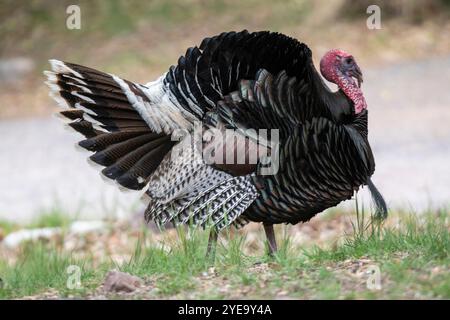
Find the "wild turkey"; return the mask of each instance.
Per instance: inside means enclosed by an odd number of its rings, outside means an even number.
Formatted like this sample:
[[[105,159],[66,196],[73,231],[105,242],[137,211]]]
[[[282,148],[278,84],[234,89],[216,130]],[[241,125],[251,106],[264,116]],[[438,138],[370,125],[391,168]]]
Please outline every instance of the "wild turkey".
[[[375,168],[374,158],[368,140],[368,114],[366,102],[361,90],[362,74],[354,58],[342,50],[331,50],[320,60],[320,71],[326,79],[338,85],[338,92],[331,92],[313,65],[311,50],[303,43],[282,34],[265,31],[249,33],[245,30],[241,32],[229,32],[204,39],[199,47],[192,47],[160,78],[145,85],[134,83],[88,67],[50,59],[52,71],[45,71],[53,98],[65,109],[59,113],[68,120],[68,125],[86,137],[78,145],[94,153],[89,159],[105,167],[101,173],[127,189],[145,190],[149,203],[144,216],[159,223],[190,224],[203,227],[213,225],[207,253],[213,255],[218,231],[231,225],[239,227],[250,221],[263,222],[271,254],[277,249],[272,224],[305,222],[318,213],[351,197],[363,185],[368,184],[377,208],[377,215],[384,217],[388,214],[384,200],[370,180]],[[227,145],[239,155],[245,155],[243,161],[205,161],[203,150],[208,147],[217,153]],[[205,138],[207,128],[222,132],[233,128],[235,140]],[[254,134],[259,129],[277,129],[278,139],[276,145]],[[269,174],[260,174],[271,156],[278,157],[279,169]],[[200,142],[191,139],[200,127]],[[250,153],[256,153],[257,160],[249,161]]]

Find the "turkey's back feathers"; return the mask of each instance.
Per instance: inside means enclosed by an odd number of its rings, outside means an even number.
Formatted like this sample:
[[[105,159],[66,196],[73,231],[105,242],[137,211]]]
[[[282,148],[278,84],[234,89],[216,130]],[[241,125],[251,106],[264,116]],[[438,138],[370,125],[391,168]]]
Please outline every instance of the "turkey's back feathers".
[[[218,101],[222,100],[225,95],[237,90],[240,80],[247,79],[254,79],[258,70],[265,69],[274,75],[284,70],[288,77],[294,77],[308,81],[310,77],[311,51],[305,44],[282,34],[265,31],[250,33],[245,30],[241,32],[228,32],[209,38],[205,38],[199,47],[189,48],[184,56],[180,57],[177,66],[171,67],[165,78],[165,83],[177,98],[183,108],[203,118],[205,113],[215,108]]]

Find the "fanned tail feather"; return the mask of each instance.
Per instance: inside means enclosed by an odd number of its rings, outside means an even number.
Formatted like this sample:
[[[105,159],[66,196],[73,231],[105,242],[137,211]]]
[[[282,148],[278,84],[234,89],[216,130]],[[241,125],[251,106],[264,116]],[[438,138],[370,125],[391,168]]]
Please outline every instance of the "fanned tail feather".
[[[51,90],[50,94],[64,110],[58,114],[68,120],[68,126],[83,135],[86,139],[79,142],[79,146],[94,153],[89,159],[105,167],[102,171],[103,176],[114,180],[122,186],[126,188],[135,190],[143,188],[151,174],[174,144],[166,133],[162,132],[157,133],[152,130],[135,107],[131,104],[121,85],[117,81],[117,77],[83,66],[64,62],[57,60],[50,60],[52,71],[43,72],[47,77],[47,84]],[[122,86],[125,82],[132,88],[132,83],[122,79]]]

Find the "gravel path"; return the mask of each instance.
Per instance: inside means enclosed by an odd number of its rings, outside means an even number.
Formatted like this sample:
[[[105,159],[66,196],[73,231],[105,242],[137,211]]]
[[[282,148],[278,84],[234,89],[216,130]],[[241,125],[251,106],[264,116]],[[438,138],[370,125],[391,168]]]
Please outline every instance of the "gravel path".
[[[450,204],[450,57],[445,57],[369,70],[365,72],[364,88],[370,111],[370,139],[376,159],[377,166],[374,181],[384,195],[391,208],[406,206],[420,212],[431,205],[437,207]],[[70,214],[82,217],[98,218],[106,216],[122,216],[128,214],[131,208],[139,207],[139,194],[132,192],[120,192],[116,186],[105,183],[98,175],[98,170],[88,165],[85,159],[89,153],[75,151],[73,146],[79,138],[78,134],[65,131],[59,120],[52,118],[0,121],[0,219],[28,220],[37,213],[56,207]],[[364,199],[368,200],[368,195],[363,195]]]

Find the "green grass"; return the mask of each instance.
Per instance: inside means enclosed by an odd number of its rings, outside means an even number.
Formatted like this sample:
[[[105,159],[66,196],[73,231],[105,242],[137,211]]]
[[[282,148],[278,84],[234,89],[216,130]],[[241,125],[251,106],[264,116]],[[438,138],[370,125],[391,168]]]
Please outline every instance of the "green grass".
[[[59,209],[57,208],[52,208],[51,210],[45,211],[40,214],[38,214],[36,218],[30,222],[27,226],[29,228],[34,228],[55,227],[60,227],[64,228],[69,226],[74,219],[70,217]]]
[[[7,220],[0,220],[0,229],[4,237],[6,235],[13,231],[17,230],[19,227],[18,225],[11,221]]]
[[[67,268],[71,265],[75,265],[81,268],[81,280],[85,287],[95,278],[96,271],[88,266],[91,260],[87,259],[76,259],[69,254],[53,247],[49,247],[39,243],[26,245],[21,251],[19,260],[12,266],[8,265],[4,262],[0,262],[0,271],[2,282],[2,289],[0,289],[0,298],[22,297],[51,289],[57,289],[63,295],[69,293],[66,285],[68,278]],[[80,289],[78,294],[84,292]]]
[[[39,243],[30,243],[23,247],[15,264],[8,264],[0,261],[0,276],[4,285],[0,292],[0,298],[21,297],[56,290],[59,296],[85,297],[95,292],[108,270],[117,269],[142,277],[147,285],[145,293],[140,293],[133,298],[244,298],[273,298],[278,297],[324,299],[388,298],[392,299],[415,298],[450,298],[449,252],[450,246],[448,211],[422,215],[420,219],[412,216],[403,217],[399,226],[372,228],[366,221],[356,220],[354,232],[345,236],[345,241],[331,248],[311,247],[305,249],[294,246],[284,232],[279,233],[280,249],[274,258],[264,255],[243,255],[244,236],[223,234],[218,246],[216,260],[212,267],[204,258],[208,235],[207,231],[178,229],[178,239],[160,246],[144,244],[145,232],[137,242],[132,257],[124,263],[108,260],[94,264],[91,255],[80,259],[51,245]],[[68,276],[66,268],[71,265],[79,266],[82,271],[81,279],[82,289],[68,289],[66,285]],[[381,290],[369,289],[366,284],[369,275],[366,270],[373,267],[380,268]]]
[[[429,218],[424,222],[420,223],[414,218],[410,217],[405,223],[404,230],[383,229],[380,236],[372,235],[360,238],[348,239],[345,244],[334,250],[324,250],[320,248],[316,248],[307,255],[316,262],[333,261],[339,261],[349,258],[358,258],[368,255],[375,258],[382,258],[397,253],[406,253],[413,256],[421,256],[426,259],[439,260],[437,261],[448,259],[450,247],[450,237],[444,219],[435,216],[436,220]]]
[[[60,209],[56,207],[51,208],[38,213],[34,219],[24,225],[20,225],[9,220],[0,220],[0,229],[3,236],[5,236],[14,231],[24,228],[32,229],[37,228],[54,227],[58,227],[65,228],[69,227],[70,223],[74,221],[74,217],[70,217]]]

